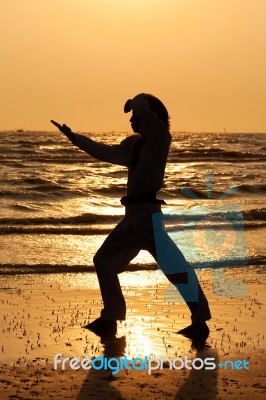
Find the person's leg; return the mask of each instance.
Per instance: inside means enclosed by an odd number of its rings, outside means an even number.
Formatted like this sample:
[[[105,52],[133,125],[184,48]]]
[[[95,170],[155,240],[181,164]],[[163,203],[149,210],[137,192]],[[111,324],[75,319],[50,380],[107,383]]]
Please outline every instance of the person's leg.
[[[149,251],[157,261],[160,268],[168,279],[179,291],[191,311],[192,324],[197,324],[205,321],[211,319],[210,309],[205,295],[200,285],[196,274],[193,267],[188,263],[182,253],[171,238],[168,235],[163,226],[163,214],[157,213],[152,216],[153,218],[154,244],[150,243]]]
[[[122,293],[118,276],[119,273],[123,272],[131,260],[138,254],[140,250],[132,232],[129,230],[120,230],[119,224],[109,235],[95,255],[93,259],[101,291],[104,307],[101,312],[101,318],[114,321],[119,320],[125,320],[126,316],[126,306],[124,297]]]

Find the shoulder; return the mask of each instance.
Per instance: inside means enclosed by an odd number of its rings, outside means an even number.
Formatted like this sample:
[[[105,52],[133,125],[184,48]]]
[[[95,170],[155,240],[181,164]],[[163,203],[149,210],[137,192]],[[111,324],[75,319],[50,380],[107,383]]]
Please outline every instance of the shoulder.
[[[135,146],[135,144],[141,140],[141,135],[139,134],[135,134],[128,137],[121,141],[120,145],[125,148],[130,148]]]
[[[138,141],[141,137],[141,135],[139,134],[136,134],[129,136],[126,138],[122,140],[120,144],[129,143],[136,143],[136,141]]]

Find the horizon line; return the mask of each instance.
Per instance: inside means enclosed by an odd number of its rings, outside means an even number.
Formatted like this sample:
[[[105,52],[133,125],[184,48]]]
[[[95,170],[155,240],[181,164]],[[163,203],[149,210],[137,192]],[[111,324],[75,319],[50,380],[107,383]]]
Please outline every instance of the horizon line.
[[[266,130],[265,132],[261,131],[262,132],[250,131],[215,131],[193,130],[182,130],[170,129],[171,134],[172,133],[192,133],[217,134],[266,134]],[[55,133],[58,131],[52,130],[27,129],[22,128],[18,129],[0,129],[0,133],[6,133],[10,132],[15,133],[38,132],[47,133]],[[135,134],[133,132],[124,130],[107,130],[89,131],[85,131],[77,130],[76,133],[86,134],[91,133],[128,133],[128,134],[132,133]]]

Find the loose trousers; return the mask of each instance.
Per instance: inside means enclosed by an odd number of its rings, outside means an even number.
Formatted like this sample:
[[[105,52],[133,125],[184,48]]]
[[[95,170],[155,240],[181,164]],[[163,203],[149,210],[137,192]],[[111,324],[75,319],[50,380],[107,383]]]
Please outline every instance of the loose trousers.
[[[124,220],[121,221],[106,239],[95,255],[93,259],[101,291],[104,307],[101,312],[101,317],[110,320],[126,320],[126,305],[119,281],[118,274],[125,271],[130,261],[136,257],[140,250],[147,250],[154,258],[158,262],[161,269],[170,282],[174,284],[180,292],[191,312],[192,323],[202,322],[211,318],[208,302],[199,284],[198,279],[193,267],[187,262],[179,249],[169,236],[162,226],[158,233],[158,225],[156,228],[156,238],[155,240],[154,228],[151,214],[150,218],[145,218],[144,222],[138,226],[134,226],[130,223],[125,225]],[[157,256],[158,248],[160,252]]]

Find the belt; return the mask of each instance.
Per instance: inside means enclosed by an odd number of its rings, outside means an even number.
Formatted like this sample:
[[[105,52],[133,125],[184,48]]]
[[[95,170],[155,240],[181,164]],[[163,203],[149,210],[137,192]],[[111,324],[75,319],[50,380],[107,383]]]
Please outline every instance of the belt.
[[[135,203],[145,203],[162,204],[166,204],[164,200],[156,199],[156,192],[143,192],[138,194],[130,196],[123,196],[120,200],[121,204],[125,206]]]

